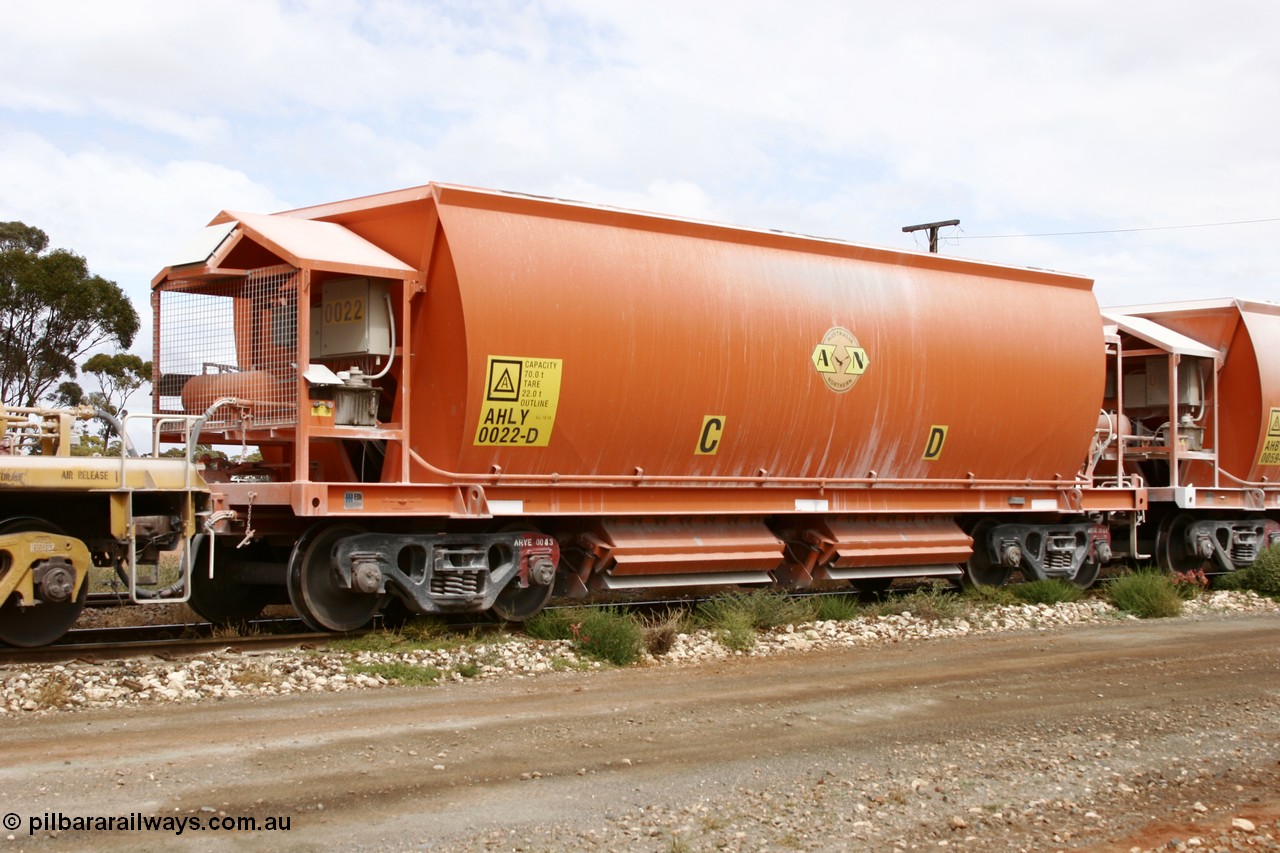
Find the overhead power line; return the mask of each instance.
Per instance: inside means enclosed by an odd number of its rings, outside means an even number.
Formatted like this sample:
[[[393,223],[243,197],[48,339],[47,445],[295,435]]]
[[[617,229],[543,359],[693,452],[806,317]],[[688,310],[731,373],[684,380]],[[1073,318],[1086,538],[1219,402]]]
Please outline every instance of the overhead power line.
[[[1161,226],[1062,232],[1026,234],[974,235],[952,235],[949,239],[959,240],[972,239],[994,239],[1028,237],[1050,237],[1092,235],[1203,228],[1279,222],[1280,218],[1268,218],[1264,219],[1245,220],[1187,225]]]

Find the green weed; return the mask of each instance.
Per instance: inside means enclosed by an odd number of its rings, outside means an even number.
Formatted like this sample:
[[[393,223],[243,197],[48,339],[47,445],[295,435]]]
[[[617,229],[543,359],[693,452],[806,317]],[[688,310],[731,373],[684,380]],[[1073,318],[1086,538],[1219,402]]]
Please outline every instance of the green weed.
[[[431,666],[420,666],[401,661],[373,663],[349,663],[346,667],[347,673],[381,676],[392,682],[403,685],[417,685],[434,683],[443,675],[438,668]]]
[[[524,622],[522,627],[525,634],[536,639],[549,640],[566,640],[573,639],[571,626],[583,618],[586,608],[556,608],[542,611]]]
[[[813,618],[819,621],[850,621],[857,618],[864,613],[856,595],[847,594],[815,595],[812,600]]]
[[[1067,581],[1055,578],[1049,578],[1015,585],[1009,588],[1013,595],[1021,602],[1032,604],[1055,604],[1079,601],[1084,596],[1084,590],[1078,586]]]
[[[439,650],[459,648],[476,642],[478,636],[475,631],[454,631],[444,620],[428,617],[419,617],[408,620],[397,628],[370,631],[360,635],[334,638],[327,642],[332,649],[351,652],[397,652],[411,650]]]
[[[962,596],[965,600],[977,605],[992,606],[1000,606],[1017,604],[1022,600],[1015,594],[1013,586],[972,585],[966,584],[963,589]]]
[[[737,611],[729,610],[718,615],[713,625],[708,625],[715,634],[717,639],[725,648],[735,651],[747,651],[755,646],[757,635],[757,631],[750,618],[750,614],[744,611]]]
[[[1183,600],[1175,586],[1173,579],[1166,574],[1152,571],[1140,571],[1120,575],[1107,581],[1103,589],[1106,596],[1118,609],[1141,618],[1159,618],[1177,616],[1182,612]]]
[[[1215,578],[1214,583],[1219,589],[1251,590],[1263,595],[1274,598],[1280,598],[1280,546],[1270,546],[1262,550],[1250,566]]]
[[[531,637],[550,640],[571,640],[578,649],[596,659],[621,666],[638,661],[644,647],[644,635],[635,619],[616,607],[599,608],[569,608],[544,611],[525,623],[524,630]]]
[[[791,597],[783,592],[764,590],[754,590],[747,592],[733,591],[700,603],[697,607],[696,618],[699,624],[715,629],[726,619],[735,624],[740,624],[744,621],[755,629],[765,629],[810,621],[813,617],[812,605],[804,600]]]
[[[941,621],[958,618],[967,614],[970,606],[963,596],[956,595],[948,584],[942,581],[934,581],[905,595],[869,606],[869,612],[874,615],[897,615],[908,612],[918,618],[928,621]]]

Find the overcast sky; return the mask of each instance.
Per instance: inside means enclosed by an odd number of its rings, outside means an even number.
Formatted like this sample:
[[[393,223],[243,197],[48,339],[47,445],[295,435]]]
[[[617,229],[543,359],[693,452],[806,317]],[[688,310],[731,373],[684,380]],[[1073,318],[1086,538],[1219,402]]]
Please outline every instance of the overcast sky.
[[[149,280],[190,236],[222,209],[269,212],[439,181],[534,193],[909,249],[927,246],[901,226],[958,217],[962,226],[944,232],[943,253],[1088,275],[1102,305],[1230,296],[1280,301],[1275,246],[1280,230],[1280,4],[1268,0],[1200,2],[969,0],[963,2],[827,0],[538,0],[534,2],[195,0],[7,2],[0,34],[0,220],[20,220],[48,231],[53,244],[86,255],[92,271],[120,282],[146,316]],[[982,238],[1086,231],[1102,234]],[[145,331],[133,349],[150,357]]]

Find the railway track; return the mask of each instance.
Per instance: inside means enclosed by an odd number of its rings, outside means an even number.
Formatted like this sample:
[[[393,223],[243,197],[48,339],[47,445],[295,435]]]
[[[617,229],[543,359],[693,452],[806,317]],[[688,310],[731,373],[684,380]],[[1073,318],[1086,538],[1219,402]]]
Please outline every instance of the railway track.
[[[298,618],[257,620],[251,623],[246,633],[231,636],[209,623],[195,623],[75,629],[70,631],[56,644],[35,648],[0,647],[0,665],[31,663],[54,663],[74,661],[96,662],[144,656],[173,657],[192,655],[228,647],[240,650],[285,648],[310,643],[320,643],[340,635],[308,631]]]
[[[52,645],[34,648],[0,647],[0,665],[30,663],[54,663],[78,660],[93,662],[144,656],[173,657],[198,654],[225,647],[240,649],[274,649],[312,643],[320,644],[340,636],[356,636],[385,628],[380,617],[367,629],[343,634],[310,631],[297,617],[277,617],[251,620],[245,632],[233,634],[208,622],[81,628],[73,629]],[[580,608],[622,608],[635,613],[652,613],[671,608],[693,608],[713,595],[690,595],[671,599],[643,598],[627,601],[563,601],[546,606],[545,611]],[[461,632],[495,627],[494,620],[477,621],[469,614],[449,619],[451,630]],[[99,607],[131,606],[128,598],[115,593],[98,593],[90,596],[89,605]],[[906,594],[922,586],[921,582],[908,582],[892,589],[891,595]],[[792,593],[796,598],[849,593],[845,590]]]

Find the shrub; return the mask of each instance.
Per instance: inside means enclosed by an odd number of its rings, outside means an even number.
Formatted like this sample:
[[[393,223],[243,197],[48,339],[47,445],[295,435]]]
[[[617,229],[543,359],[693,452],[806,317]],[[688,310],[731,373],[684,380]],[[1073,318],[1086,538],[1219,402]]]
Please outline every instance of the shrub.
[[[1212,586],[1216,589],[1220,590],[1237,591],[1246,589],[1245,582],[1245,570],[1237,570],[1230,573],[1221,575],[1217,575],[1212,578]]]
[[[717,617],[713,629],[718,641],[727,649],[738,651],[747,651],[755,645],[757,633],[749,612],[740,610],[726,610]]]
[[[632,663],[638,660],[644,647],[644,636],[636,621],[617,607],[599,608],[569,608],[544,611],[524,623],[524,630],[531,637],[550,640],[571,640],[577,649],[594,658],[620,666]]]
[[[618,608],[588,609],[583,620],[570,626],[574,641],[581,650],[595,658],[620,666],[632,663],[639,659],[644,645],[644,638],[637,622]]]
[[[1209,580],[1203,570],[1196,570],[1184,572],[1175,572],[1172,577],[1175,589],[1183,600],[1192,600],[1200,596],[1209,587]]]
[[[1020,601],[1031,604],[1053,604],[1078,601],[1083,595],[1083,589],[1066,581],[1055,578],[1039,580],[1015,585],[1009,588],[1012,595]]]
[[[1140,571],[1118,576],[1108,581],[1104,588],[1106,595],[1117,608],[1141,618],[1158,618],[1175,616],[1181,614],[1183,601],[1172,578],[1165,574],[1151,571]]]
[[[1272,597],[1280,597],[1280,546],[1271,546],[1262,550],[1252,564],[1246,568],[1215,578],[1215,585],[1225,589],[1239,589],[1250,590]]]

